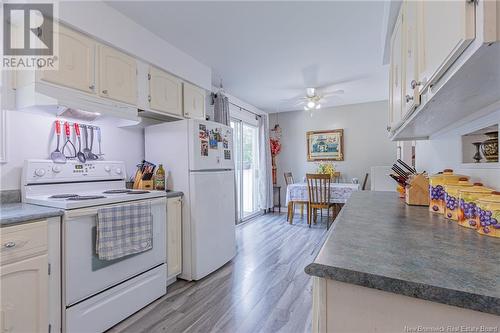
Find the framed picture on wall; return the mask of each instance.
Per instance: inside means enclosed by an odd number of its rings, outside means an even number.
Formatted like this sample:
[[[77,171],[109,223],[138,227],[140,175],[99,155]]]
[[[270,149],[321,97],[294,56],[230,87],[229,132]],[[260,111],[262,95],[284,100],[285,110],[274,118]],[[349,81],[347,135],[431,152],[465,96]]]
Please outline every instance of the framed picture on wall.
[[[334,129],[336,130],[312,131],[306,132],[307,148],[307,161],[318,161],[327,160],[344,161],[343,133],[343,129]]]

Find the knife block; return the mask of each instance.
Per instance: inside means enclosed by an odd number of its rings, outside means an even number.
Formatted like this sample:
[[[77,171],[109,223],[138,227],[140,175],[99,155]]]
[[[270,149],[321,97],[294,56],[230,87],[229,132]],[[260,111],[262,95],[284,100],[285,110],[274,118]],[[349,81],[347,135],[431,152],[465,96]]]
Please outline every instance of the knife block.
[[[423,206],[429,206],[429,182],[428,178],[426,174],[422,173],[423,174],[418,174],[413,176],[409,179],[406,187],[405,196],[405,200],[406,204],[410,205]]]
[[[148,190],[153,190],[153,185],[154,187],[153,181],[154,177],[148,180],[142,180],[143,174],[140,170],[137,170],[134,178],[133,189]]]

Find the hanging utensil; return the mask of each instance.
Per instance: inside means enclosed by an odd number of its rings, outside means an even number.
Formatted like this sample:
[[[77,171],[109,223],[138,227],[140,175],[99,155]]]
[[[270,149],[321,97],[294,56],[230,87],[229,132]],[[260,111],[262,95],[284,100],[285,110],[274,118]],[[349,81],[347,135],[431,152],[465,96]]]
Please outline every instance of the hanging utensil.
[[[81,150],[82,145],[81,142],[81,138],[80,131],[78,123],[74,123],[74,127],[78,142],[79,147],[76,156],[81,163],[85,163],[86,162],[86,158],[84,153]]]
[[[55,163],[66,163],[66,156],[59,150],[61,131],[61,126],[59,120],[55,120],[55,130],[57,139],[57,143],[56,148],[51,154],[50,156],[51,160]]]
[[[90,127],[90,151],[88,155],[88,159],[91,160],[97,160],[99,157],[95,154],[92,151],[93,147],[94,135],[94,127],[92,126],[88,126],[86,127]]]
[[[71,143],[70,130],[70,126],[68,122],[65,122],[64,125],[66,140],[61,150],[64,154],[66,158],[75,158],[76,156],[76,148],[72,142]],[[69,154],[64,153],[65,149],[69,150]]]
[[[100,127],[98,127],[96,128],[97,132],[98,147],[99,153],[96,155],[100,156],[100,157],[104,155],[102,152],[101,147],[101,131]]]
[[[91,152],[89,148],[88,130],[87,125],[81,125],[82,129],[83,127],[83,132],[85,140],[85,147],[83,150],[84,156],[85,154],[86,159],[90,159],[89,158]]]

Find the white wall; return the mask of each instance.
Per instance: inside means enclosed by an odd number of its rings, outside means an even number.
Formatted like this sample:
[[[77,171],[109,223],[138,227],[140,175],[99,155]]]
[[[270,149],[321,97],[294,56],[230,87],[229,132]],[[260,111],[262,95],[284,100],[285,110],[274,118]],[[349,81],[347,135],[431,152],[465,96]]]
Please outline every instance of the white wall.
[[[7,163],[0,164],[0,190],[20,189],[22,167],[25,159],[46,159],[55,148],[56,144],[53,127],[55,116],[41,112],[33,113],[34,112],[6,111],[7,125],[6,135],[7,147]],[[109,119],[91,123],[101,127],[102,137],[102,151],[106,160],[114,160],[125,161],[128,175],[135,171],[135,165],[144,159],[144,139],[143,130],[139,128],[130,129],[116,127],[116,120]],[[98,148],[96,140],[94,146],[94,153]]]
[[[183,52],[106,4],[99,1],[60,1],[59,6],[59,19],[79,30],[91,35],[120,49],[136,57],[146,61],[166,70],[207,90],[211,90],[212,74],[211,68],[197,60],[192,56]]]
[[[498,163],[475,165],[477,164],[462,163],[462,146],[461,135],[475,131],[485,127],[500,123],[500,109],[488,115],[455,127],[452,126],[444,132],[440,133],[428,140],[416,142],[416,166],[418,170],[425,170],[430,174],[438,172],[446,168],[451,168],[457,173],[471,176],[473,181],[479,181],[500,191],[500,164]]]
[[[350,182],[352,178],[356,177],[362,182],[365,174],[370,172],[370,166],[392,165],[396,158],[396,143],[389,140],[386,130],[387,102],[383,101],[328,108],[315,111],[311,117],[309,112],[301,111],[270,114],[270,129],[278,122],[282,130],[282,151],[277,159],[277,174],[278,184],[282,186],[282,198],[285,198],[285,190],[283,172],[292,171],[295,181],[301,181],[307,172],[316,172],[317,163],[307,161],[306,132],[315,130],[344,129],[344,161],[334,162],[341,173],[343,180]],[[367,189],[371,188],[368,181]]]

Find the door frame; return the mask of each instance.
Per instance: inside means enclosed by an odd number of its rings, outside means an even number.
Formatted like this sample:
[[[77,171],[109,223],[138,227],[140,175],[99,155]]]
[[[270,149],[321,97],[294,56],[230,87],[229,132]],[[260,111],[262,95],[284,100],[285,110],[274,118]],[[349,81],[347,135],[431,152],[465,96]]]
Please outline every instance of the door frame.
[[[243,125],[252,126],[258,129],[255,125],[233,116],[230,117],[230,122],[234,122],[239,128],[238,129],[240,136],[239,142],[233,135],[233,142],[235,148],[238,144],[238,157],[235,153],[235,197],[236,195],[235,202],[237,203],[236,208],[236,223],[237,225],[247,221],[255,217],[263,214],[263,212],[257,208],[254,212],[249,214],[250,215],[243,216],[243,149]],[[238,182],[238,178],[237,173],[239,176],[239,185]],[[237,131],[235,129],[233,134]],[[238,207],[240,208],[238,212]],[[239,162],[239,166],[237,165]]]

